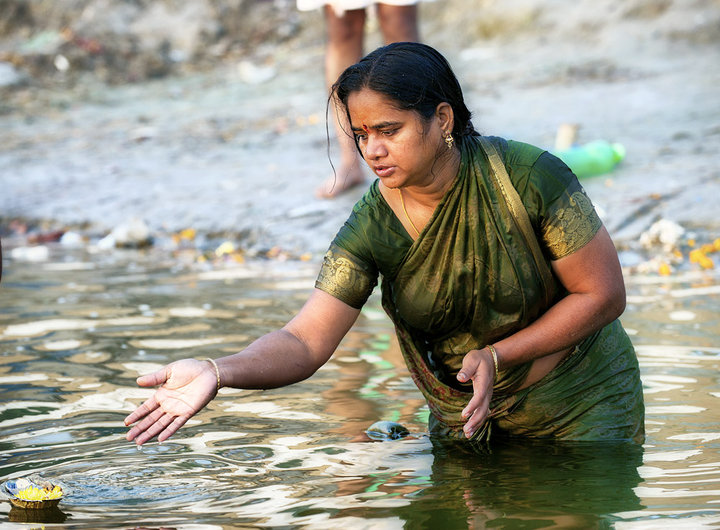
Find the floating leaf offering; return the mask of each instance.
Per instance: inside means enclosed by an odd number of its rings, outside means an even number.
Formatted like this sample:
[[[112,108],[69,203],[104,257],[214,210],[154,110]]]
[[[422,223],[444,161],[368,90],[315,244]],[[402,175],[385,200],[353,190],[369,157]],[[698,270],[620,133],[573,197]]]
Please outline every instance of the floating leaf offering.
[[[0,492],[14,505],[21,508],[36,509],[46,509],[57,505],[65,493],[65,489],[62,484],[44,479],[38,476],[34,475],[29,477],[9,480],[2,484],[0,488]]]

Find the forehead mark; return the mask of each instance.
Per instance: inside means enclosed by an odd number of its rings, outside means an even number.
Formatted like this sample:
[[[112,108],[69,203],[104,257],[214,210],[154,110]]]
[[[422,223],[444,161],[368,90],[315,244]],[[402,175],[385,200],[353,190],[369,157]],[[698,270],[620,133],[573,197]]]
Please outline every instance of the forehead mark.
[[[362,129],[367,133],[369,133],[369,127],[364,123],[362,123]]]

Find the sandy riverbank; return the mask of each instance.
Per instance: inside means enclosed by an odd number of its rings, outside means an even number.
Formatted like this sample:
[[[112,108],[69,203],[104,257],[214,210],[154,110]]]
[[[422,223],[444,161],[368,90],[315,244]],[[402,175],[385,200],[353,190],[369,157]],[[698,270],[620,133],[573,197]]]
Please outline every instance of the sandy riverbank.
[[[153,233],[169,233],[186,228],[232,240],[249,249],[283,248],[294,254],[320,255],[363,190],[357,189],[334,201],[314,199],[314,189],[331,171],[326,151],[325,94],[322,78],[322,23],[319,13],[307,13],[294,20],[296,33],[258,51],[228,55],[210,67],[186,68],[160,78],[125,84],[108,84],[89,73],[70,84],[45,80],[4,87],[0,135],[0,217],[6,232],[11,219],[48,220],[48,226],[74,228],[98,238],[133,216],[143,219]],[[575,2],[439,0],[422,6],[423,39],[446,53],[461,80],[476,126],[483,132],[552,147],[557,127],[563,123],[578,123],[580,143],[602,138],[625,145],[627,157],[613,173],[583,181],[619,247],[633,247],[639,234],[660,218],[671,219],[687,228],[719,233],[720,227],[713,205],[720,193],[720,96],[720,3],[637,0],[629,2]],[[378,44],[371,19],[369,47]]]

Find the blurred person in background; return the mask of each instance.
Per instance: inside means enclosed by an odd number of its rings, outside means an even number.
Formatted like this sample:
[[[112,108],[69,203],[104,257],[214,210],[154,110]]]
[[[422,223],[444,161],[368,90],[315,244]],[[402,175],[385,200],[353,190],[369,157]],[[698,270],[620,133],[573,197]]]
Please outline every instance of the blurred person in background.
[[[361,59],[363,54],[365,27],[368,9],[375,6],[378,24],[385,44],[402,41],[419,42],[417,0],[385,0],[381,3],[370,0],[297,0],[298,10],[307,11],[322,8],[325,16],[327,32],[327,39],[325,59],[325,73],[326,83],[329,88],[344,70]],[[352,136],[347,134],[347,127],[343,116],[335,120],[336,135],[340,150],[340,164],[336,174],[331,176],[316,189],[316,195],[320,198],[333,198],[352,188],[365,182],[364,166],[358,155]]]

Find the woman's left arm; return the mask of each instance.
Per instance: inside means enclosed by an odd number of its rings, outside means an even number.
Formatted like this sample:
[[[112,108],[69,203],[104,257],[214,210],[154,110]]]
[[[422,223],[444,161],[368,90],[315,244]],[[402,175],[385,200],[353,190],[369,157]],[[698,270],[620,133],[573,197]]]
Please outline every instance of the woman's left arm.
[[[499,370],[547,356],[574,346],[621,315],[625,308],[626,298],[622,272],[616,249],[606,229],[602,226],[591,241],[581,248],[569,255],[551,263],[556,276],[569,293],[530,325],[494,344]],[[493,359],[489,350],[485,348],[481,350],[473,350],[466,355],[457,379],[462,382],[473,380],[474,395],[462,415],[469,419],[465,426],[465,432],[468,438],[487,417],[495,370]]]
[[[620,316],[625,309],[626,299],[624,280],[616,249],[606,229],[602,226],[591,241],[572,254],[552,262],[552,267],[556,276],[569,293],[532,324],[509,337],[498,342],[495,346],[498,352],[498,361],[501,369],[529,361],[576,345],[582,340]]]

